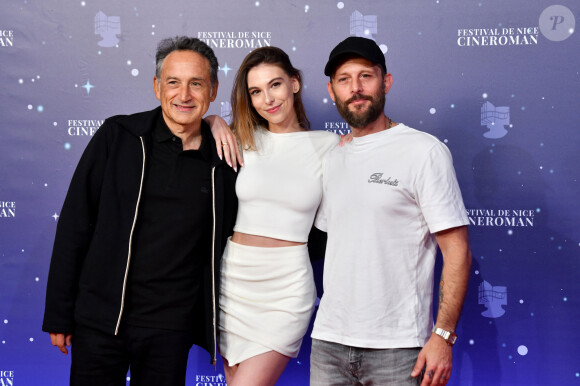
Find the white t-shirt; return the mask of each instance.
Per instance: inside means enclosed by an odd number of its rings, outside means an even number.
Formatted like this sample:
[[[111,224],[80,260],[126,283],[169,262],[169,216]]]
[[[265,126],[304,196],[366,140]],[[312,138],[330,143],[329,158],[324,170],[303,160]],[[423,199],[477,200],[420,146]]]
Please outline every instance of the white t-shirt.
[[[296,242],[306,242],[322,197],[322,160],[330,150],[336,146],[340,138],[335,134],[324,131],[306,131],[287,133],[273,133],[265,129],[258,129],[255,133],[257,151],[243,151],[244,163],[237,178],[236,189],[239,206],[234,231]]]
[[[453,167],[451,155],[447,147],[433,136],[400,124],[390,129],[356,138],[348,145],[332,150],[326,160],[323,171],[323,200],[315,224],[319,229],[329,232],[324,269],[324,291],[312,334],[313,338],[357,347],[376,348],[422,347],[431,335],[434,264],[437,246],[433,233],[450,228],[469,224]]]

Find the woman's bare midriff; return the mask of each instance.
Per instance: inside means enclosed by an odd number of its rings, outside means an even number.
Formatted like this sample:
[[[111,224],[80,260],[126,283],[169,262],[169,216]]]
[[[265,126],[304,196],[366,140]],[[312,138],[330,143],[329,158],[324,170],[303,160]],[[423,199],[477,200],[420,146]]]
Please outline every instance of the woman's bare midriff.
[[[249,246],[266,247],[281,247],[296,246],[306,244],[303,242],[298,242],[283,240],[261,236],[247,234],[238,232],[234,232],[232,237],[232,241],[236,243]]]

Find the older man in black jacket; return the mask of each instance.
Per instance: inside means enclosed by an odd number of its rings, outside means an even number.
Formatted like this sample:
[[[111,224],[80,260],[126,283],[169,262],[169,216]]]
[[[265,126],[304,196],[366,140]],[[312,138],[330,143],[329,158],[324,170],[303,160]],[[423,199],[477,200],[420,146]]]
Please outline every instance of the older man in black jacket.
[[[234,188],[236,174],[218,155],[209,127],[202,118],[217,95],[217,58],[206,44],[195,38],[177,37],[161,41],[157,52],[154,91],[162,106],[150,111],[107,119],[89,143],[76,169],[59,219],[49,274],[43,330],[50,333],[52,343],[65,353],[72,340],[71,385],[125,385],[127,370],[131,369],[131,385],[184,385],[188,353],[193,343],[207,349],[214,364],[216,353],[216,333],[220,259],[227,237],[232,233],[237,207]]]

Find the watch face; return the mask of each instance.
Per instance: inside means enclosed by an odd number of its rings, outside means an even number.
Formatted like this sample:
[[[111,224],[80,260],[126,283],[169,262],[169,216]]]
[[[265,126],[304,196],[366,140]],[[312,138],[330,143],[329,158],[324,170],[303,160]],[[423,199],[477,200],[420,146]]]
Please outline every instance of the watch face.
[[[450,335],[448,339],[445,340],[447,340],[449,344],[453,345],[456,341],[457,339],[457,335],[455,333],[451,332],[450,331]]]

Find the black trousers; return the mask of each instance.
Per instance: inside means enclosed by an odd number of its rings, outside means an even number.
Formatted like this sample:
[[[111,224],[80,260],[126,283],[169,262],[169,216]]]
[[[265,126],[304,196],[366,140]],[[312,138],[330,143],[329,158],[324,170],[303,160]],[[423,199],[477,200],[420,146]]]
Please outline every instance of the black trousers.
[[[71,366],[70,385],[75,386],[127,386],[127,373],[130,368],[130,386],[153,385],[165,385],[170,386],[185,385],[186,372],[188,355],[193,343],[193,337],[191,332],[138,327],[134,326],[124,325],[116,336],[103,333],[97,330],[78,325],[72,338],[71,349]]]

